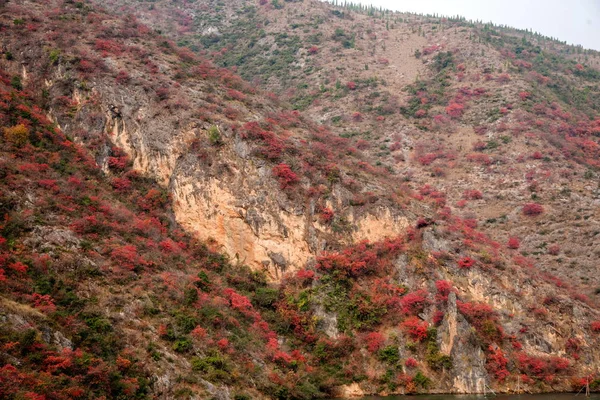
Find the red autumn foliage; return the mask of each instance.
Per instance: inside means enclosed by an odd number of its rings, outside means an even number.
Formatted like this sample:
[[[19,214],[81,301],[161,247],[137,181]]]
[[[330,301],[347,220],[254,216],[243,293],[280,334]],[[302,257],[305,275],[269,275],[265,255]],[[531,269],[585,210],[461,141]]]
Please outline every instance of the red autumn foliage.
[[[33,293],[33,299],[34,307],[44,312],[50,313],[56,311],[56,307],[54,301],[50,295],[42,295],[37,293]]]
[[[427,116],[427,111],[424,109],[420,109],[416,111],[414,115],[417,118],[422,118],[426,116]]]
[[[121,192],[121,193],[129,191],[131,188],[131,181],[126,177],[116,177],[114,178],[113,178],[111,183],[113,187],[116,191]]]
[[[138,253],[138,248],[134,245],[125,245],[114,248],[111,252],[110,257],[120,265],[130,270],[133,270],[137,267],[145,266],[149,263],[143,259]]]
[[[504,73],[499,75],[498,75],[497,79],[496,77],[497,82],[502,83],[500,84],[505,84],[511,81],[511,78],[509,74]]]
[[[442,322],[445,316],[445,313],[442,311],[438,310],[434,313],[433,318],[433,323],[435,326],[439,326]]]
[[[314,271],[310,270],[302,269],[303,270],[299,270],[296,274],[296,277],[302,282],[305,284],[312,282],[315,277],[315,275]]]
[[[252,308],[252,305],[249,299],[245,296],[238,294],[234,289],[228,288],[223,291],[225,295],[229,302],[231,307],[239,311],[246,311]]]
[[[492,162],[492,160],[488,154],[480,153],[471,153],[466,156],[467,161],[486,165],[490,165]]]
[[[218,341],[217,342],[217,346],[223,351],[227,350],[229,346],[229,342],[227,338],[223,338]]]
[[[207,334],[207,333],[206,329],[205,329],[198,325],[189,333],[195,338],[198,339],[203,339]]]
[[[402,322],[401,326],[410,337],[417,342],[421,342],[427,338],[427,333],[428,325],[426,321],[421,320],[415,316],[411,316]]]
[[[436,284],[435,285],[437,290],[437,294],[436,299],[439,301],[446,302],[448,299],[449,294],[454,290],[452,282],[443,280],[439,280],[434,283]]]
[[[497,316],[492,307],[484,303],[457,301],[457,307],[461,314],[473,325],[484,340],[488,342],[499,342],[504,338],[504,333],[501,327],[497,323]]]
[[[470,200],[475,200],[482,199],[483,197],[482,192],[478,190],[470,189],[471,190],[466,190],[463,194],[463,198]]]
[[[595,321],[591,323],[590,327],[593,332],[600,333],[600,321]]]
[[[466,256],[467,257],[462,257],[462,258],[458,260],[458,267],[461,269],[469,269],[474,265],[476,261],[470,257]]]
[[[330,224],[333,219],[334,215],[334,211],[329,207],[323,207],[319,213],[319,218],[321,223],[326,224]]]
[[[510,249],[519,249],[520,245],[520,240],[516,237],[510,237],[507,243],[507,247]]]
[[[418,362],[413,358],[408,358],[405,362],[405,366],[408,368],[414,368],[418,366]]]
[[[548,254],[556,256],[557,255],[560,253],[560,246],[557,244],[553,244],[549,246],[547,250],[548,252]]]
[[[16,272],[19,273],[23,274],[27,272],[28,266],[25,264],[21,262],[14,262],[16,263],[11,263],[7,265],[8,269]]]
[[[407,294],[401,299],[400,303],[402,308],[402,312],[409,315],[415,315],[420,313],[429,304],[429,300],[427,298],[428,293],[424,290],[419,290]]]
[[[529,216],[537,216],[543,213],[544,209],[542,205],[535,203],[528,203],[523,206],[522,211],[524,215]]]
[[[227,96],[232,99],[235,100],[239,101],[243,101],[246,99],[246,95],[234,89],[231,89],[227,90]]]
[[[379,332],[370,332],[365,336],[365,340],[367,348],[369,352],[374,353],[376,352],[383,347],[384,342],[385,344],[385,339],[384,335]]]
[[[543,358],[529,355],[521,352],[517,357],[518,365],[519,369],[530,377],[541,379],[552,382],[555,376],[555,375],[563,373],[570,368],[570,364],[569,360],[559,357],[547,357]]]
[[[447,114],[451,117],[456,119],[459,118],[463,115],[464,109],[464,105],[457,103],[450,103],[445,109]]]
[[[289,187],[294,185],[299,182],[299,178],[296,173],[293,172],[288,164],[282,163],[273,167],[272,171],[274,175],[278,178],[281,189],[285,189]]]
[[[488,348],[488,353],[486,363],[486,369],[492,374],[496,377],[496,379],[502,382],[511,374],[507,369],[508,360],[505,356],[501,348],[490,345]]]
[[[531,97],[531,93],[526,91],[522,91],[524,92],[520,92],[519,95],[522,101],[524,101],[530,98]]]

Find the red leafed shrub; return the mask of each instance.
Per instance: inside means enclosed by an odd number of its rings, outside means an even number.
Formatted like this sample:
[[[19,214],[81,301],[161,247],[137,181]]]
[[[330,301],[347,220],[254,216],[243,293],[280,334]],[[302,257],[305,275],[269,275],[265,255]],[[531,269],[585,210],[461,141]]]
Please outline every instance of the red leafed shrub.
[[[461,269],[469,269],[475,264],[475,260],[470,257],[466,256],[468,257],[462,257],[462,258],[458,260],[458,267]]]
[[[420,109],[416,111],[414,115],[417,118],[422,118],[426,116],[427,115],[427,111],[424,109]]]
[[[156,90],[155,92],[159,100],[163,101],[168,99],[170,97],[170,93],[169,88],[165,87],[161,87],[157,89]]]
[[[443,320],[445,315],[443,311],[438,310],[438,311],[435,312],[433,316],[433,323],[435,326],[439,326]]]
[[[570,365],[569,360],[559,357],[553,357],[545,358],[528,355],[524,353],[522,353],[517,356],[518,366],[520,370],[529,376],[539,379],[552,380],[555,375],[559,373],[563,373],[569,369]]]
[[[466,190],[463,194],[463,198],[471,200],[476,200],[484,198],[481,191],[472,189],[473,190]]]
[[[374,353],[381,349],[384,343],[385,343],[385,339],[384,335],[378,332],[369,332],[365,337],[365,341],[369,352]]]
[[[318,53],[319,52],[319,48],[316,46],[312,46],[308,49],[308,53],[312,55],[314,55]]]
[[[52,179],[43,179],[38,181],[38,185],[43,188],[49,190],[56,192],[60,191],[59,190],[59,188],[57,185],[57,181]]]
[[[505,380],[510,374],[507,369],[508,360],[505,356],[501,348],[490,345],[488,349],[488,352],[486,364],[486,369],[492,374],[501,382]]]
[[[330,224],[333,219],[334,215],[334,211],[329,207],[323,207],[319,213],[319,218],[321,223],[326,224]]]
[[[29,267],[25,264],[21,262],[14,262],[16,263],[11,263],[7,265],[8,269],[12,270],[18,273],[26,273],[28,268]]]
[[[414,358],[408,358],[405,362],[405,366],[408,368],[413,368],[417,367],[418,363],[417,362]]]
[[[27,173],[25,172],[42,173],[48,171],[50,165],[46,164],[28,163],[23,163],[25,164],[21,164],[18,168],[20,172]]]
[[[560,246],[557,244],[553,244],[549,246],[547,250],[549,255],[558,255],[560,252]]]
[[[122,70],[118,72],[116,77],[115,78],[116,83],[121,84],[127,84],[130,80],[131,79],[129,73],[126,71]]]
[[[542,205],[535,203],[528,203],[523,206],[523,207],[522,211],[524,215],[531,216],[536,216],[541,214],[545,211]]]
[[[450,103],[446,108],[446,112],[450,117],[455,118],[460,118],[462,115],[464,111],[464,107],[462,104],[454,103]]]
[[[503,84],[507,83],[511,81],[511,78],[509,74],[504,73],[499,75],[498,76],[496,79],[499,83]]]
[[[96,69],[97,67],[95,63],[89,60],[84,59],[79,61],[78,68],[81,72],[88,73],[93,73]]]
[[[520,245],[520,240],[516,237],[510,237],[507,243],[507,247],[510,249],[519,249]]]
[[[128,191],[131,187],[131,182],[128,178],[124,177],[120,178],[116,177],[112,179],[111,183],[114,189],[119,192],[124,192]]]
[[[121,54],[123,50],[122,46],[118,43],[114,41],[106,39],[97,39],[94,46],[97,51],[101,51],[107,53],[111,53],[117,55]]]
[[[56,307],[53,300],[50,295],[42,295],[34,292],[33,297],[34,307],[44,312],[49,313],[56,311]]]
[[[531,93],[526,91],[522,91],[524,92],[520,92],[519,95],[522,101],[524,101],[530,98],[531,97]]]
[[[114,248],[110,254],[111,258],[118,262],[122,266],[130,270],[136,269],[136,266],[142,266],[148,264],[142,257],[138,255],[138,251],[135,245],[124,245],[119,247]]]
[[[452,282],[443,280],[439,280],[435,282],[435,285],[437,290],[437,294],[436,299],[444,302],[448,300],[448,298],[449,294],[453,291],[453,287]]]
[[[418,342],[420,342],[427,338],[427,330],[428,326],[427,322],[420,320],[417,316],[412,316],[402,322],[401,326],[412,339]]]
[[[230,303],[231,307],[239,311],[244,311],[248,310],[252,308],[252,304],[248,298],[244,296],[239,294],[235,290],[228,288],[223,291]]]
[[[197,339],[201,339],[205,337],[207,333],[206,329],[205,329],[198,325],[190,332],[191,336]]]
[[[354,112],[352,115],[352,119],[354,122],[358,122],[362,121],[362,114],[359,112]]]
[[[278,136],[273,132],[262,129],[260,125],[256,122],[248,122],[242,127],[241,137],[245,139],[253,139],[260,140],[260,144],[261,146],[259,151],[261,155],[270,160],[274,161],[279,159],[285,151],[287,147],[285,140]]]
[[[498,342],[502,340],[504,336],[504,333],[501,327],[497,325],[497,316],[492,307],[485,303],[467,302],[457,301],[457,307],[461,314],[467,319],[469,323],[475,327],[478,332],[488,343],[494,341]]]
[[[180,253],[182,249],[181,248],[178,244],[171,239],[165,239],[159,243],[159,246],[162,251],[163,252],[167,254],[176,254]]]
[[[444,47],[441,45],[431,45],[424,48],[423,47],[422,54],[424,55],[428,55],[432,54],[437,51],[441,50]]]
[[[227,350],[228,346],[229,348],[229,343],[228,339],[224,338],[222,339],[220,339],[217,343],[218,346],[222,351]]]
[[[234,89],[228,89],[227,92],[227,96],[232,99],[235,100],[242,101],[246,99],[246,95]]]
[[[428,293],[424,290],[420,290],[406,294],[400,301],[403,313],[408,314],[415,315],[423,311],[424,307],[429,304],[429,300],[427,298]]]
[[[466,156],[466,158],[469,162],[473,162],[485,165],[489,165],[493,162],[489,155],[482,153],[471,153]]]
[[[357,86],[355,82],[351,81],[350,81],[346,83],[346,87],[350,90],[355,90]]]
[[[592,322],[590,327],[593,332],[600,333],[600,321],[596,321]]]
[[[302,269],[303,270],[299,270],[296,274],[296,276],[298,279],[306,284],[312,282],[315,277],[315,275],[314,271]]]
[[[439,155],[435,153],[428,153],[418,157],[419,164],[424,165],[424,166],[429,165],[438,158]]]
[[[278,178],[280,185],[281,189],[285,189],[299,182],[299,179],[296,173],[293,172],[288,164],[282,163],[273,167],[273,174]]]
[[[474,151],[480,152],[486,149],[487,147],[487,146],[486,142],[482,141],[476,141],[473,145],[472,147]]]
[[[108,163],[109,167],[115,170],[123,170],[127,167],[129,160],[128,156],[122,156],[120,157],[108,157]]]
[[[543,154],[539,151],[535,151],[531,156],[532,159],[539,160],[543,158]]]
[[[573,359],[577,360],[580,358],[579,354],[582,345],[580,340],[577,338],[569,338],[566,343],[565,345],[565,349],[568,355],[569,354]]]

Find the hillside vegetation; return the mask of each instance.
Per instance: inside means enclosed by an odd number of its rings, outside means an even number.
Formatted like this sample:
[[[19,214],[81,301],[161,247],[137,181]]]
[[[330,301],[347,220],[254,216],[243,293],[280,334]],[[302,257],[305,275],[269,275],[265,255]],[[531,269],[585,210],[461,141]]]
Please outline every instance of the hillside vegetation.
[[[0,398],[12,399],[128,398],[305,399],[336,396],[401,393],[511,391],[517,387],[533,392],[578,390],[589,381],[593,390],[600,390],[600,312],[597,261],[600,254],[600,78],[598,54],[522,31],[468,22],[311,1],[84,1],[0,1],[0,28],[3,36],[0,87]]]

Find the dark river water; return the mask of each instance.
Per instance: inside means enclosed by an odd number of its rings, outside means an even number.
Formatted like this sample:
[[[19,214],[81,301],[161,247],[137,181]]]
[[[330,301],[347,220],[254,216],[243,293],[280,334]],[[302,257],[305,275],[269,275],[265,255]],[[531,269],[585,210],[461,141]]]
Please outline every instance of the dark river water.
[[[429,395],[407,396],[374,397],[367,397],[361,398],[358,400],[408,400],[412,399],[419,400],[482,400],[486,399],[491,400],[600,400],[600,394],[592,394],[591,397],[587,397],[583,394],[561,394],[556,393],[552,394],[542,394],[530,395],[526,394],[516,395],[486,395]]]

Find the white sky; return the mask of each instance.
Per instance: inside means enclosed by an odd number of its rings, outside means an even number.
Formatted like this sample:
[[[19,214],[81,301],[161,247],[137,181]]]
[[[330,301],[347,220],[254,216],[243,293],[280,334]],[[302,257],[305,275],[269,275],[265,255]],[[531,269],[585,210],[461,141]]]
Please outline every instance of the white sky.
[[[450,16],[460,15],[473,20],[491,21],[497,24],[503,24],[522,29],[531,29],[547,36],[553,37],[571,44],[579,44],[600,51],[600,0],[347,0],[351,2],[379,6],[392,10],[435,14]],[[344,1],[338,0],[338,4]]]

